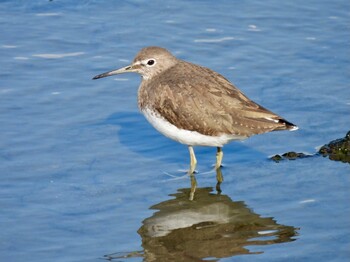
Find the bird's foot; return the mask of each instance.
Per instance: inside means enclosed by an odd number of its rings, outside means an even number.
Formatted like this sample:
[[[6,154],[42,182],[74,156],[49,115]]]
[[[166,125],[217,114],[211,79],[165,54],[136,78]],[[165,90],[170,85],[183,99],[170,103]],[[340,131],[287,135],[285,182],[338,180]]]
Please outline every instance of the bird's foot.
[[[193,174],[197,174],[199,172],[196,170],[194,170],[191,174],[190,170],[182,169],[178,169],[180,170],[176,170],[180,173],[184,173],[189,175]]]
[[[216,164],[213,164],[212,167],[214,167],[216,169],[221,168],[225,168],[226,166],[227,165],[220,164],[220,165],[218,168]]]

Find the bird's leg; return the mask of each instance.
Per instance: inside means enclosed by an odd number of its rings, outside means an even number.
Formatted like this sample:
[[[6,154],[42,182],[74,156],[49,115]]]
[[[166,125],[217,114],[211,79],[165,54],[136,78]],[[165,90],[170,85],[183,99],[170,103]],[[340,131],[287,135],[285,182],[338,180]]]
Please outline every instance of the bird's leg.
[[[221,147],[217,147],[216,160],[215,170],[216,169],[217,169],[221,167],[221,163],[223,158],[223,152]]]
[[[188,146],[189,151],[190,155],[190,165],[189,174],[192,175],[195,171],[195,167],[196,169],[197,162],[194,151],[192,146]]]
[[[221,170],[221,168],[217,168],[216,171],[216,176],[217,180],[216,189],[218,194],[221,194],[222,190],[221,189],[221,184],[223,181],[223,176]]]
[[[196,179],[194,174],[192,174],[190,175],[191,183],[191,187],[189,200],[192,201],[194,199],[194,195],[196,190],[197,184]]]
[[[216,189],[219,195],[221,192],[221,188],[220,186],[223,181],[223,176],[221,170],[221,165],[223,157],[223,152],[221,147],[217,147],[216,162],[215,168],[216,170],[216,174],[217,182]]]

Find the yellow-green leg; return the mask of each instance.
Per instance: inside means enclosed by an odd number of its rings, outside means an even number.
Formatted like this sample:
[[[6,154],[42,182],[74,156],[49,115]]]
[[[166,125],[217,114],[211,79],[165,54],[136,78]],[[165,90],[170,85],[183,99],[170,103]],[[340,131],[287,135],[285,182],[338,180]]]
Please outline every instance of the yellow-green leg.
[[[216,159],[216,163],[215,168],[217,169],[221,167],[221,165],[223,157],[223,152],[221,147],[217,147]]]
[[[196,179],[194,174],[190,174],[191,183],[191,187],[189,200],[193,201],[192,200],[194,199],[194,195],[196,190],[197,184]]]
[[[190,166],[189,173],[190,175],[194,173],[195,171],[195,167],[196,169],[197,162],[194,151],[192,146],[188,146],[189,151],[190,155]]]
[[[221,170],[221,168],[217,168],[219,169],[216,169],[216,176],[217,180],[216,189],[218,194],[220,194],[222,192],[221,189],[221,184],[223,181],[223,176]]]
[[[223,176],[221,170],[221,165],[223,157],[223,152],[221,147],[217,147],[216,161],[216,165],[215,165],[217,181],[216,189],[219,195],[221,192],[221,188],[220,186],[223,181]]]

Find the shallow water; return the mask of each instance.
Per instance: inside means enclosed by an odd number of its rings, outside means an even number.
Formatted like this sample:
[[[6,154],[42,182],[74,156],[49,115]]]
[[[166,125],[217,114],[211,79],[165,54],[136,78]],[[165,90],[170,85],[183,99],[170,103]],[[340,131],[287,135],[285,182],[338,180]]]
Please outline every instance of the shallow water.
[[[252,1],[248,2],[216,1],[214,6],[211,1],[37,1],[0,1],[0,162],[0,231],[0,261],[100,261],[107,258],[116,261],[151,261],[152,256],[163,262],[173,255],[180,261],[346,261],[350,256],[350,175],[349,165],[319,157],[314,157],[277,163],[268,160],[268,156],[291,151],[314,153],[318,147],[334,139],[343,137],[349,129],[350,97],[349,79],[350,65],[349,49],[350,5],[349,1]],[[191,181],[182,171],[188,167],[187,148],[159,135],[137,111],[136,94],[140,79],[135,75],[125,75],[91,82],[93,75],[127,65],[140,48],[149,45],[159,45],[167,48],[180,58],[207,66],[225,75],[250,97],[300,127],[297,132],[279,132],[253,137],[243,142],[233,143],[225,147],[222,190],[221,196],[216,193],[216,175],[213,170],[215,148],[196,148],[198,162],[198,189],[193,203],[187,199]],[[145,234],[150,226],[164,233]],[[228,248],[221,252],[219,243]],[[134,258],[116,258],[130,255]]]

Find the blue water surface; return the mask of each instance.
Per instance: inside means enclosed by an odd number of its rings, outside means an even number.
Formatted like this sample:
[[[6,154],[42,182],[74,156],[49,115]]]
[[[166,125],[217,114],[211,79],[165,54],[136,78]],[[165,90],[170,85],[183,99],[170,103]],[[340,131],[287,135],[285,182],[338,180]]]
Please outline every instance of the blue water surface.
[[[0,223],[0,261],[98,261],[109,258],[118,261],[151,261],[145,255],[149,243],[139,230],[145,221],[152,221],[158,210],[178,192],[190,187],[190,180],[181,170],[187,170],[189,160],[187,148],[160,135],[150,126],[138,111],[136,98],[140,77],[136,75],[124,75],[93,81],[92,77],[100,73],[128,65],[141,47],[155,45],[167,48],[179,58],[206,66],[224,75],[252,99],[301,127],[297,132],[274,132],[225,146],[222,195],[243,207],[252,217],[273,218],[272,226],[281,225],[295,229],[295,235],[286,241],[261,245],[257,243],[243,244],[247,253],[233,253],[219,258],[210,254],[195,261],[345,261],[350,260],[350,165],[317,156],[293,161],[272,162],[267,157],[289,151],[314,154],[318,147],[332,140],[344,137],[350,126],[350,2],[346,0],[244,1],[129,1],[86,0],[76,1],[60,0],[12,1],[1,0],[0,5]],[[197,183],[200,188],[215,187],[216,181],[214,169],[215,148],[196,148],[198,163]],[[186,219],[186,213],[181,211],[175,220]],[[130,253],[135,254],[133,258],[115,258]],[[174,220],[168,219],[170,227]]]

